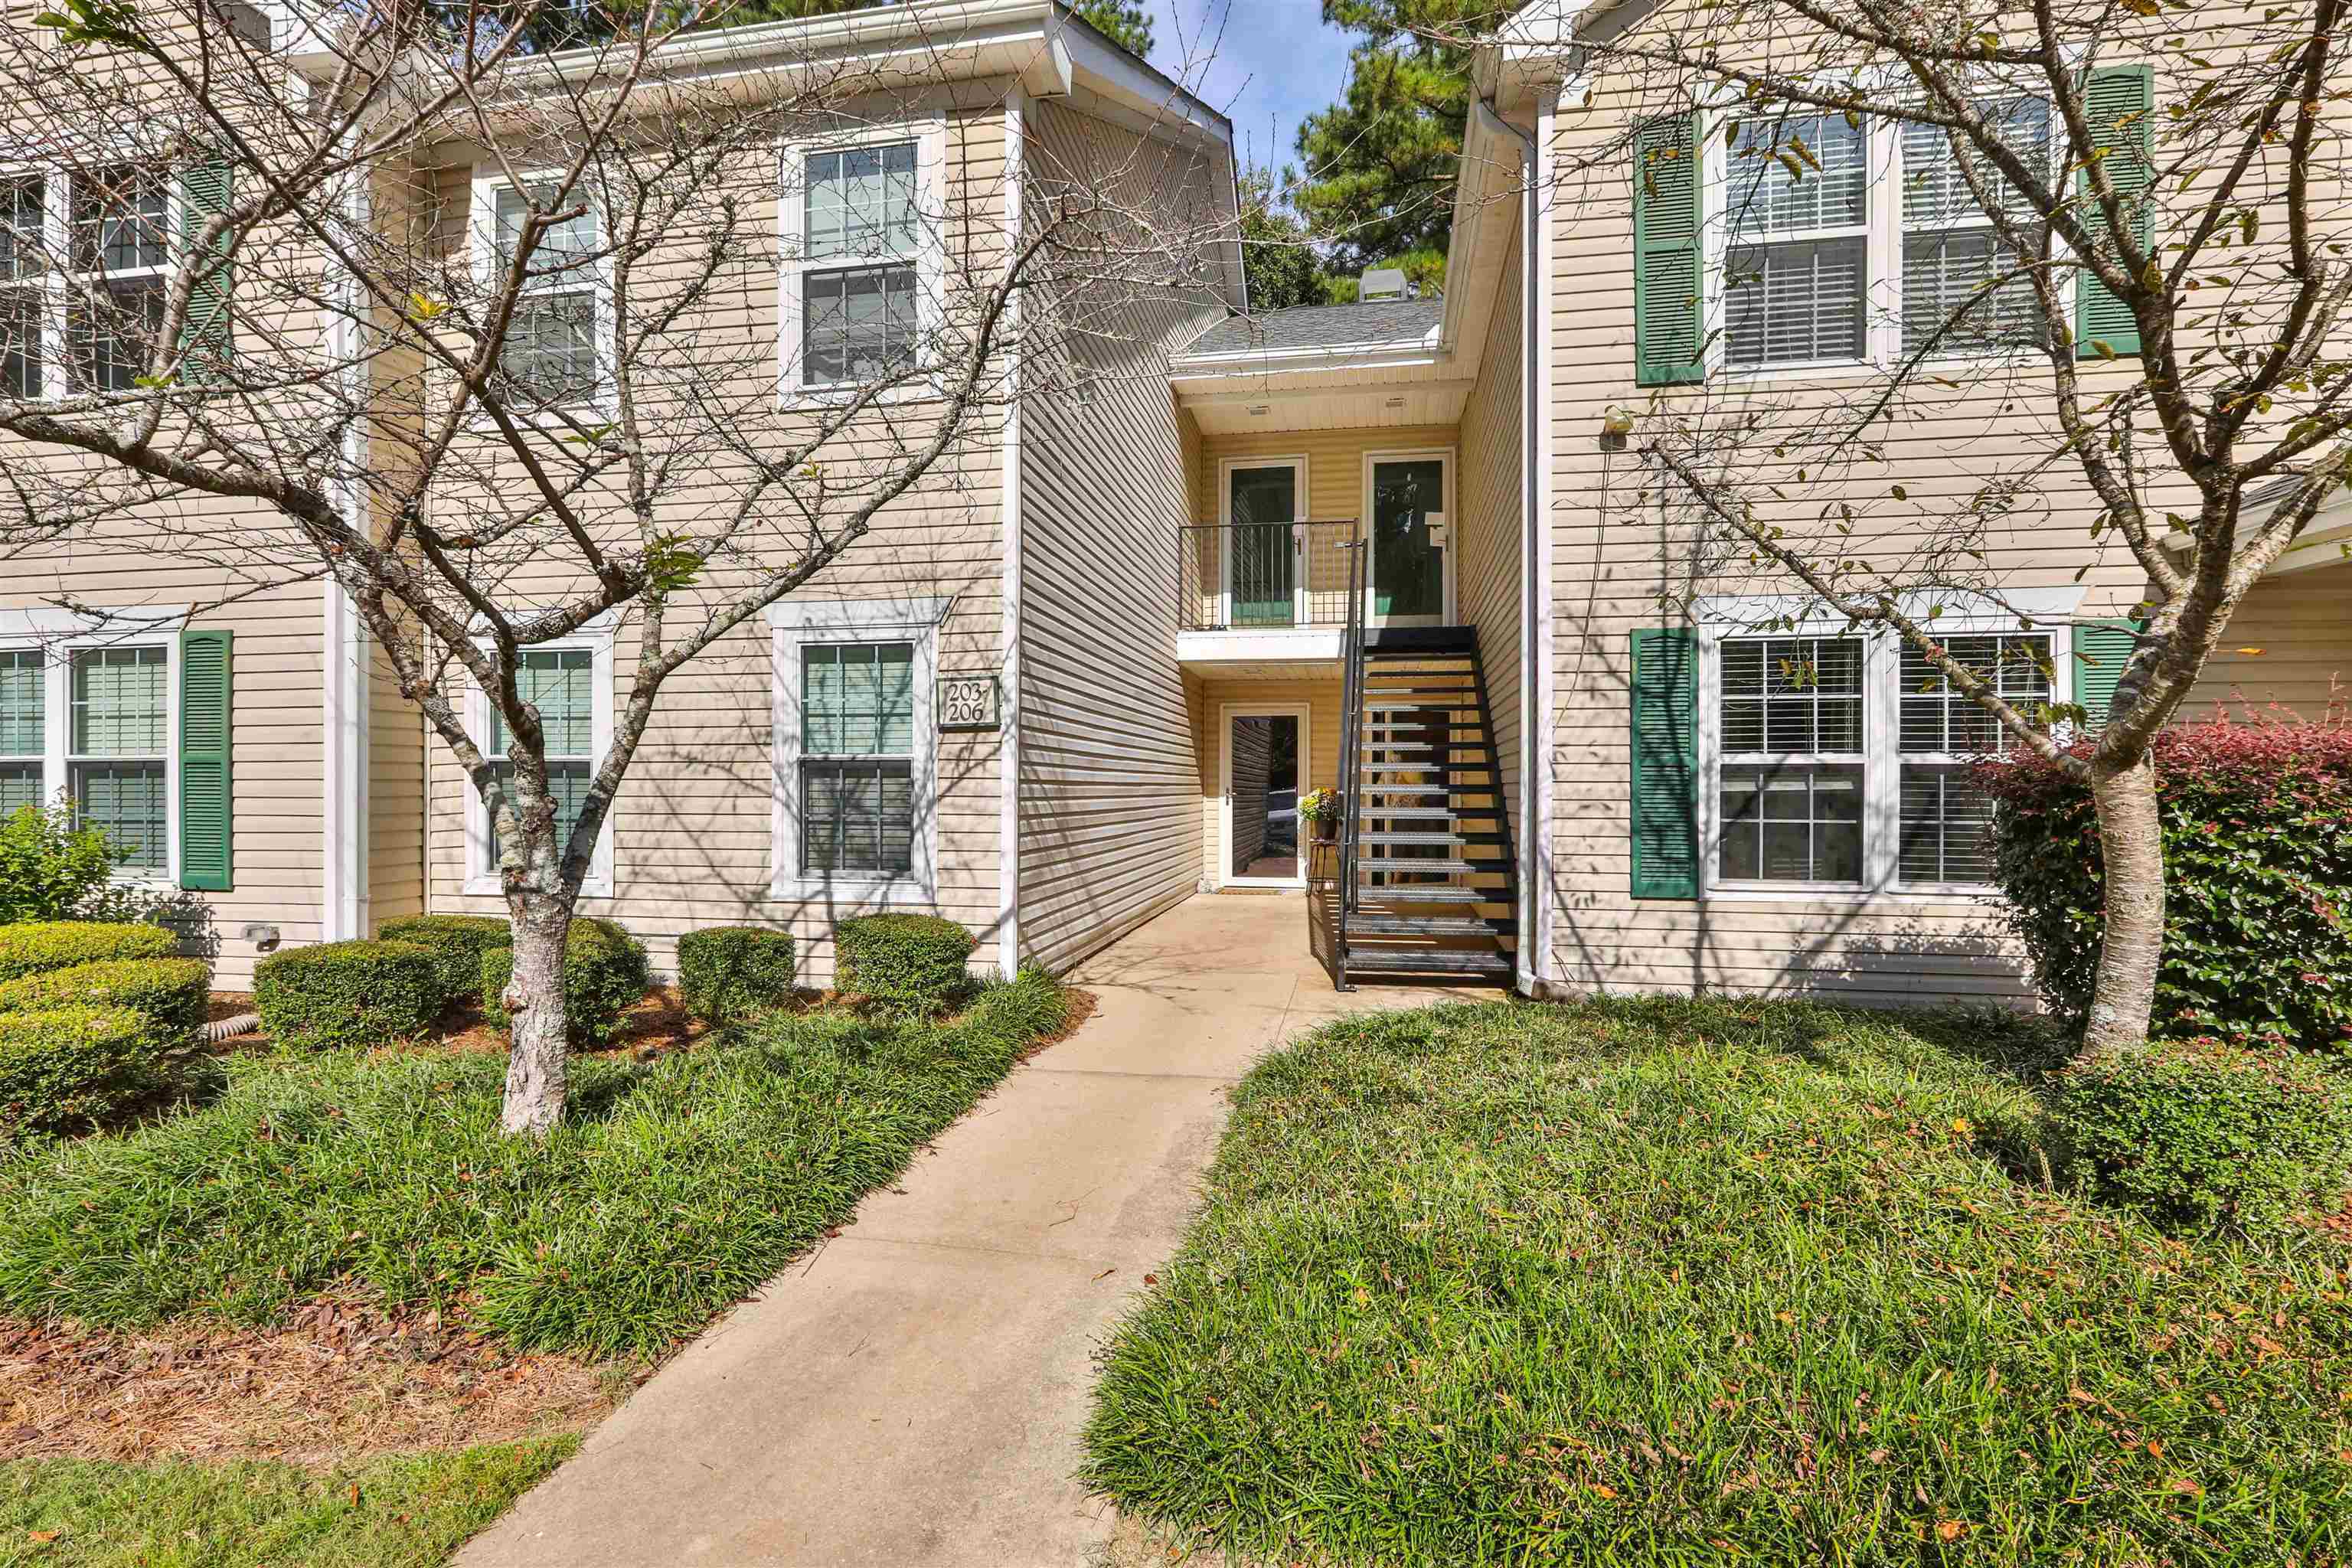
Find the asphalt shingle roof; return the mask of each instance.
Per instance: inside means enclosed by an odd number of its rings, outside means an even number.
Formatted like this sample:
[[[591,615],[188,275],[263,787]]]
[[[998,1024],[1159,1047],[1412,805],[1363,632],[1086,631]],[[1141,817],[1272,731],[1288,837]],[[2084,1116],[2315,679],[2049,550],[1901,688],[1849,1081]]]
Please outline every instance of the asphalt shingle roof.
[[[1329,306],[1307,306],[1230,319],[1213,327],[1182,352],[1187,357],[1377,344],[1419,345],[1438,327],[1444,310],[1443,300],[1427,299]]]

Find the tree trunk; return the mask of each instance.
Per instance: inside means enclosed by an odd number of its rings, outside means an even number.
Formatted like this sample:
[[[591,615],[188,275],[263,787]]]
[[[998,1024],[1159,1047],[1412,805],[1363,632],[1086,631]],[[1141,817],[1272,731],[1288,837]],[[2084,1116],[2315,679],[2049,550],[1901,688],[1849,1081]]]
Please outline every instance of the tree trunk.
[[[510,1020],[510,1054],[501,1125],[508,1135],[546,1136],[561,1121],[566,1099],[568,1032],[564,986],[564,957],[572,910],[566,901],[543,895],[525,894],[511,899],[514,963],[500,1001]]]
[[[2129,768],[2094,776],[2092,786],[2098,815],[2103,859],[2104,920],[2101,953],[2084,1039],[2075,1062],[2084,1066],[2114,1059],[2145,1045],[2150,1030],[2165,927],[2165,871],[2155,763],[2145,754]]]

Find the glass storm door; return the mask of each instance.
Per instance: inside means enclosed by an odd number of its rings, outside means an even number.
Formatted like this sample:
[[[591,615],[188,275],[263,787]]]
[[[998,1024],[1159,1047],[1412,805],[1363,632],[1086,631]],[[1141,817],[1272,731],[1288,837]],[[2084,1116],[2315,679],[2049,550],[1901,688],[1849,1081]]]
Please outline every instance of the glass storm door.
[[[1297,469],[1287,465],[1234,468],[1229,479],[1231,531],[1228,550],[1231,624],[1235,626],[1289,626],[1296,621],[1296,557],[1292,525],[1298,520]]]
[[[1226,742],[1228,795],[1227,880],[1232,883],[1296,886],[1305,881],[1298,805],[1304,769],[1301,719],[1295,713],[1229,714]]]
[[[1440,458],[1374,461],[1371,473],[1372,618],[1388,625],[1438,625],[1445,619],[1444,547],[1430,538],[1431,514],[1444,515],[1446,463]]]

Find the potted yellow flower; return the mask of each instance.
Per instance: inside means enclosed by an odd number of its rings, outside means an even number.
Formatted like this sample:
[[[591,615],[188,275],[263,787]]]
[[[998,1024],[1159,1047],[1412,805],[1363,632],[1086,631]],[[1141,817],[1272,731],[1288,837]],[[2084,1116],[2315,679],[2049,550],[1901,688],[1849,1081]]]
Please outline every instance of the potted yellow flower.
[[[1343,801],[1339,791],[1319,788],[1309,791],[1300,798],[1298,808],[1301,816],[1312,825],[1317,838],[1328,842],[1335,837],[1343,813]]]

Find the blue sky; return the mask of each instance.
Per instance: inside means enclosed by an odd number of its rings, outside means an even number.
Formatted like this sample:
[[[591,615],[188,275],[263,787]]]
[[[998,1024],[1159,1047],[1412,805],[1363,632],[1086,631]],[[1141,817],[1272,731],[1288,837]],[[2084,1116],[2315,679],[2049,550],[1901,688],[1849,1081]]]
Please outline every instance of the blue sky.
[[[1318,0],[1147,0],[1156,31],[1153,63],[1168,74],[1184,79],[1202,100],[1233,117],[1237,145],[1247,161],[1276,164],[1295,160],[1294,144],[1300,120],[1338,98],[1346,80],[1349,36],[1321,23]]]

